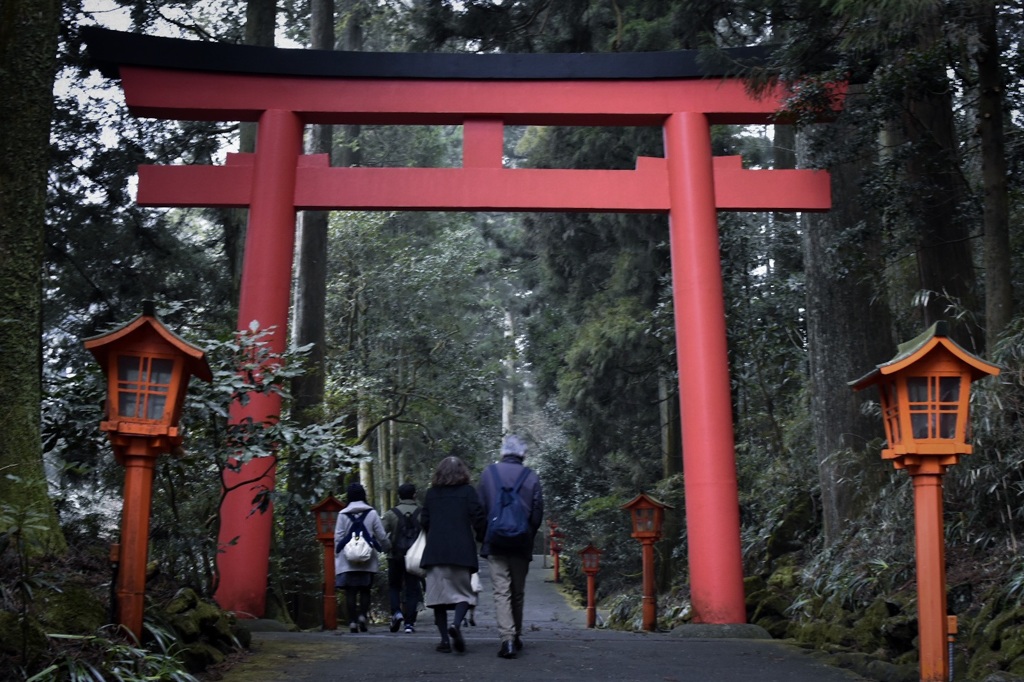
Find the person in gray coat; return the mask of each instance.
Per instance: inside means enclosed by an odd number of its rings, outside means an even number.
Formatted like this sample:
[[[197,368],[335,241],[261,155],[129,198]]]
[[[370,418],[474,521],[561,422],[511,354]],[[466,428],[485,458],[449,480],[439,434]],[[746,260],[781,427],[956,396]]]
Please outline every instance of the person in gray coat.
[[[366,632],[373,580],[379,569],[378,551],[390,551],[390,542],[379,515],[366,501],[366,491],[360,483],[351,483],[347,489],[347,506],[338,513],[334,538],[335,542],[335,559],[336,587],[345,590],[350,632]],[[361,521],[368,535],[366,539],[373,547],[370,560],[357,564],[352,564],[346,558],[342,549],[350,539],[357,521]]]

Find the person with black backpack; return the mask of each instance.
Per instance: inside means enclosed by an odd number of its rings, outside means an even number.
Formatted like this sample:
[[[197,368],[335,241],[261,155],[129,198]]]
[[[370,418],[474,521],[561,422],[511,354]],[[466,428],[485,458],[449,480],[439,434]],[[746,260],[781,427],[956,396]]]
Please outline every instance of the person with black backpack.
[[[347,506],[338,514],[335,531],[335,559],[336,587],[345,590],[350,632],[354,633],[367,631],[371,593],[374,576],[379,569],[378,552],[390,550],[390,543],[379,515],[366,501],[367,497],[364,487],[358,483],[351,483],[347,489]]]
[[[409,548],[419,535],[421,528],[420,519],[421,509],[416,500],[416,486],[406,482],[398,487],[399,504],[386,512],[383,518],[383,525],[391,543],[391,548],[388,564],[388,580],[390,607],[391,613],[390,632],[396,632],[401,628],[404,620],[406,634],[415,632],[418,605],[422,599],[421,578],[406,571],[404,558]]]
[[[512,659],[522,650],[523,614],[526,579],[533,554],[534,539],[543,519],[544,509],[541,483],[536,473],[523,464],[527,449],[525,443],[515,435],[509,434],[502,441],[500,461],[487,466],[481,474],[478,490],[480,501],[487,513],[487,526],[480,554],[488,559],[498,627],[501,639],[498,657]]]

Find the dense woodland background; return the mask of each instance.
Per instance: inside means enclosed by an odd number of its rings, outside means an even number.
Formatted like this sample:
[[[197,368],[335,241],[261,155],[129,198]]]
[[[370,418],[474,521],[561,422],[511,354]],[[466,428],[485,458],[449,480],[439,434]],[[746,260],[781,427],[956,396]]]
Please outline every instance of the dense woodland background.
[[[1024,576],[1018,545],[1024,526],[1024,374],[1024,253],[1023,4],[977,0],[470,0],[4,1],[0,15],[0,188],[0,551],[5,558],[0,607],[23,624],[53,560],[116,541],[122,471],[99,432],[103,381],[81,340],[132,319],[153,298],[165,324],[206,350],[217,377],[211,386],[192,384],[185,453],[160,459],[150,555],[162,576],[208,597],[216,590],[216,533],[221,473],[240,438],[226,422],[227,403],[251,391],[281,390],[287,410],[276,428],[248,434],[246,456],[278,455],[279,488],[256,503],[273,503],[276,526],[270,614],[308,628],[319,626],[320,562],[309,506],[359,476],[380,508],[392,505],[399,482],[426,484],[438,459],[456,453],[477,471],[496,457],[501,432],[512,428],[528,439],[553,518],[566,534],[567,576],[579,582],[574,553],[590,542],[605,548],[599,592],[627,628],[639,598],[639,556],[627,542],[628,520],[618,506],[644,490],[675,506],[659,554],[662,618],[666,627],[688,618],[686,541],[667,223],[665,216],[590,214],[301,213],[291,343],[286,369],[253,385],[235,371],[274,329],[235,335],[237,295],[245,227],[245,211],[141,209],[133,203],[133,178],[139,163],[223,163],[226,152],[253,149],[251,125],[161,122],[128,117],[116,84],[89,68],[79,30],[88,25],[222,42],[364,51],[537,52],[663,51],[768,44],[776,47],[767,65],[750,72],[752,87],[777,80],[815,85],[850,80],[845,110],[833,123],[804,125],[814,97],[792,103],[797,125],[713,129],[715,154],[742,154],[747,167],[830,169],[835,209],[825,215],[720,214],[748,597],[788,576],[775,622],[755,599],[750,617],[793,637],[792,626],[867,607],[914,598],[910,479],[881,462],[882,428],[874,395],[853,394],[848,386],[937,319],[950,320],[961,346],[1005,368],[1001,376],[975,385],[973,454],[947,475],[945,492],[951,609],[964,617],[1019,608]],[[504,153],[517,167],[632,168],[638,155],[662,156],[660,129],[510,128]],[[312,126],[306,151],[330,153],[333,166],[442,166],[460,163],[459,127]],[[973,661],[981,645],[966,642],[957,656]],[[877,645],[880,659],[914,655]],[[1014,661],[998,659],[984,670],[1011,669]],[[855,647],[838,635],[814,642]]]

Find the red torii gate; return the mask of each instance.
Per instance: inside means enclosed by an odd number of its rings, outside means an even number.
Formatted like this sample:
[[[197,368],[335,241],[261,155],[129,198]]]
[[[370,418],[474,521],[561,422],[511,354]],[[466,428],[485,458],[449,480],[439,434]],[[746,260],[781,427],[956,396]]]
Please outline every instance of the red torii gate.
[[[692,599],[695,622],[745,623],[738,499],[716,211],[823,211],[830,208],[830,179],[822,170],[744,170],[739,157],[712,157],[710,124],[769,124],[788,94],[780,88],[757,100],[746,92],[744,81],[698,67],[693,52],[535,55],[371,54],[233,46],[88,29],[86,37],[94,63],[122,83],[128,108],[136,115],[166,119],[258,122],[256,153],[230,155],[225,166],[141,166],[137,202],[147,206],[249,207],[249,217],[237,328],[277,327],[270,346],[281,352],[286,346],[296,211],[311,209],[506,211],[656,212],[669,214]],[[510,169],[502,167],[503,127],[507,125],[663,126],[665,158],[638,158],[635,170]],[[303,126],[315,124],[462,124],[464,131],[462,168],[333,168],[325,155],[303,155]],[[217,601],[223,608],[256,618],[264,614],[271,525],[270,515],[251,514],[252,488],[231,492],[222,507]],[[235,405],[231,418],[262,420],[281,411],[278,396],[254,396],[246,407]],[[228,484],[260,476],[257,485],[274,486],[274,470],[265,462],[249,462],[242,472],[226,474]],[[750,57],[752,51],[738,50],[733,56]]]

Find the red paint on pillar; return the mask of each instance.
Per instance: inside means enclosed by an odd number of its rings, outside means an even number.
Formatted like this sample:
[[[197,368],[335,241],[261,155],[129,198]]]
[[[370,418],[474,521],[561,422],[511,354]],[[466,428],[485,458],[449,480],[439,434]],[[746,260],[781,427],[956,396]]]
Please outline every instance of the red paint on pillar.
[[[945,569],[944,534],[942,516],[942,475],[935,473],[913,475],[915,514],[916,561],[918,588],[918,610],[920,677],[921,682],[943,682],[949,678],[947,631],[947,603]]]
[[[704,114],[687,112],[670,115],[663,126],[669,179],[671,259],[683,438],[683,460],[693,609],[695,622],[721,624],[746,622],[739,527],[739,511],[724,308],[709,122]]]
[[[642,545],[642,629],[646,631],[655,631],[657,627],[657,605],[655,575],[654,539],[641,539]]]
[[[158,453],[151,450],[147,439],[132,439],[123,457],[125,468],[124,495],[121,530],[117,592],[117,621],[132,632],[137,640],[141,641],[144,620],[146,569],[148,554],[148,535],[150,523],[154,469]]]
[[[271,110],[264,113],[259,120],[239,307],[238,328],[246,331],[254,321],[260,329],[277,328],[269,340],[270,348],[278,354],[286,349],[292,262],[295,237],[295,217],[294,196],[297,163],[302,150],[302,122],[292,111]],[[264,616],[272,524],[272,508],[263,513],[253,510],[253,498],[262,491],[273,490],[275,482],[275,464],[272,457],[248,461],[237,471],[225,471],[224,484],[229,490],[222,503],[217,564],[220,581],[214,596],[220,606],[243,617],[255,618]],[[252,395],[247,405],[232,404],[231,417],[233,424],[249,418],[258,423],[276,418],[280,413],[281,401],[278,395]]]
[[[324,543],[323,548],[324,558],[323,562],[324,582],[323,597],[324,601],[323,608],[323,630],[337,630],[337,604],[335,582],[335,571],[333,545],[333,540]]]
[[[596,598],[595,575],[593,572],[587,572],[587,596],[586,619],[586,628],[596,628]]]

